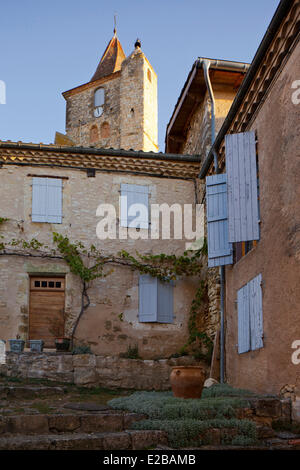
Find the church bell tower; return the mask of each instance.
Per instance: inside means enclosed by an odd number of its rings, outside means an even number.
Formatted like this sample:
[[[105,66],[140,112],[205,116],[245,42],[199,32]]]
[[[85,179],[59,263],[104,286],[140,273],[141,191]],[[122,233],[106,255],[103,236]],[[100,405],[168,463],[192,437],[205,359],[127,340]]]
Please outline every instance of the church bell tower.
[[[90,81],[63,93],[66,103],[66,136],[59,135],[58,142],[64,140],[77,146],[92,146],[100,148],[128,149],[158,152],[157,115],[157,76],[141,49],[141,42],[137,39],[132,53],[126,57],[115,29],[113,37],[108,44],[95,72]]]

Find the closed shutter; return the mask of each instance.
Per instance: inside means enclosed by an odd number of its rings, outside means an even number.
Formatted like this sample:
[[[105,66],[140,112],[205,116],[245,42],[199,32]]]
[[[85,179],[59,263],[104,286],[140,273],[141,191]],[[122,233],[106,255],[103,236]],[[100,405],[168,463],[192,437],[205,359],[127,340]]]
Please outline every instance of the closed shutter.
[[[260,274],[249,282],[250,313],[251,347],[252,351],[263,347],[263,323],[262,300],[262,289],[261,285],[262,281],[262,275]]]
[[[168,282],[164,282],[158,281],[157,285],[158,293],[158,303],[157,318],[157,322],[164,323],[173,323],[173,285],[172,281]]]
[[[238,310],[238,352],[239,354],[247,352],[250,350],[250,320],[249,297],[249,288],[248,284],[238,290],[237,294]]]
[[[144,274],[139,276],[139,322],[157,322],[157,279],[147,274]]]
[[[148,201],[149,197],[149,187],[147,186],[128,184],[121,184],[121,219],[120,223],[122,227],[141,228],[148,229],[149,223],[149,205]],[[135,205],[136,204],[142,205],[144,210],[141,213]],[[138,216],[138,220],[134,220],[137,218]]]
[[[206,181],[207,218],[208,256],[208,266],[212,267],[230,264],[233,264],[232,248],[228,240],[227,198],[227,193],[226,174],[217,174],[215,175],[207,176]]]
[[[259,240],[258,192],[257,191],[257,172],[256,155],[255,132],[249,132],[234,134],[227,134],[225,137],[226,159],[226,166],[228,190],[228,214],[229,242],[239,242],[244,241]]]
[[[34,177],[32,181],[32,222],[47,222],[47,178]]]
[[[50,223],[62,223],[62,180],[54,178],[48,178],[48,189],[47,200],[48,204],[47,211],[47,221]]]
[[[261,273],[237,291],[238,313],[238,351],[240,354],[251,350],[255,350],[263,347],[263,323],[262,300],[262,290],[261,286],[262,278]]]
[[[44,178],[34,177],[32,187],[32,221],[35,222],[62,223],[62,180],[57,178]]]

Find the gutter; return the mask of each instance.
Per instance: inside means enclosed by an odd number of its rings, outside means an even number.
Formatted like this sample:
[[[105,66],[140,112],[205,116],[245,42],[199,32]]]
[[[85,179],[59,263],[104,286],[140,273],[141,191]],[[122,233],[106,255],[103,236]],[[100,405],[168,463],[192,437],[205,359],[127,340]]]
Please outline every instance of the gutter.
[[[258,70],[262,60],[274,37],[274,35],[278,29],[283,19],[294,2],[294,0],[281,0],[281,1],[262,40],[249,69],[238,91],[226,118],[212,146],[210,151],[201,168],[199,176],[201,179],[205,177],[213,161],[215,155],[218,151],[225,136],[228,131],[233,120]]]
[[[199,57],[196,61],[194,65],[198,68],[201,68],[204,62],[209,62],[211,68],[219,70],[237,72],[245,72],[249,69],[250,65],[246,63],[224,60],[214,59],[203,57]]]
[[[166,129],[165,143],[167,144],[168,135],[174,123],[187,94],[191,85],[196,74],[198,69],[202,68],[203,61],[208,61],[210,64],[210,68],[218,70],[237,72],[245,73],[248,69],[250,65],[246,63],[224,60],[214,59],[203,57],[199,57],[194,63],[179,97],[174,109],[174,110]]]
[[[224,365],[225,345],[224,313],[225,307],[224,303],[225,291],[225,267],[221,265],[219,269],[220,277],[220,383],[223,385],[225,377],[224,371],[225,371]],[[211,106],[211,142],[214,146],[215,136],[215,101],[212,87],[209,75],[209,69],[211,64],[208,59],[203,59],[201,65],[203,68],[206,85],[210,96]],[[215,160],[215,169],[217,174],[219,171],[217,153],[214,154]]]

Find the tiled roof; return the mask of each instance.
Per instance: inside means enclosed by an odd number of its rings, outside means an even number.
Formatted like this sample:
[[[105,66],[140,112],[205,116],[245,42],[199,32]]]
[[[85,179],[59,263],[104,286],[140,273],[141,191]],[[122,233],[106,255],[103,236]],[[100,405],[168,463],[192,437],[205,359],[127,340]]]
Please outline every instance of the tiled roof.
[[[126,57],[120,42],[115,33],[113,37],[110,41],[103,55],[97,68],[95,73],[91,79],[91,82],[99,79],[109,75],[120,70],[121,69],[121,65],[123,61]]]

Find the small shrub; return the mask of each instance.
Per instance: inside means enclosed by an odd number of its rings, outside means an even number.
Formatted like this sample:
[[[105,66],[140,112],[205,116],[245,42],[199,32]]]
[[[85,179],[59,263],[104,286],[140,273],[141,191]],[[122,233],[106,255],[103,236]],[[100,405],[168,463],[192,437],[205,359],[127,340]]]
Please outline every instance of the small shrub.
[[[242,435],[238,435],[234,437],[231,442],[231,445],[240,446],[248,446],[253,445],[257,443],[257,440],[253,438]]]
[[[210,444],[209,438],[205,431],[214,428],[238,429],[239,434],[225,443],[231,445],[233,441],[242,443],[237,445],[248,445],[254,443],[256,440],[256,428],[254,423],[249,421],[233,419],[228,420],[224,419],[215,419],[203,421],[194,419],[170,420],[157,420],[149,420],[139,421],[132,424],[132,428],[138,430],[162,430],[167,432],[169,444],[175,448],[179,448],[189,446],[200,446],[204,444]],[[240,440],[237,439],[239,436]]]
[[[138,345],[133,346],[129,345],[126,352],[122,353],[121,353],[118,355],[122,358],[135,359],[140,359],[138,348]]]
[[[170,355],[169,358],[169,359],[173,358],[177,358],[188,355],[187,351],[182,349],[178,352],[176,352]]]
[[[277,431],[286,431],[291,432],[295,434],[300,434],[300,423],[298,422],[290,422],[286,420],[280,419],[272,422],[272,428]]]
[[[235,437],[225,431],[222,437],[222,444],[232,444],[233,439],[240,445],[250,445],[256,441],[256,424],[247,420],[236,419],[236,412],[238,408],[249,406],[249,402],[244,396],[250,395],[247,391],[232,389],[232,387],[216,386],[218,391],[210,391],[211,396],[199,399],[189,399],[175,398],[171,392],[136,392],[129,396],[112,399],[108,404],[115,409],[147,414],[148,420],[140,421],[133,424],[133,429],[159,429],[167,432],[170,445],[175,448],[189,446],[198,446],[209,443],[209,435],[205,436],[205,431],[212,428],[236,429]],[[218,395],[222,392],[229,396]]]
[[[208,388],[204,388],[202,394],[202,398],[219,397],[251,397],[255,396],[254,392],[247,390],[242,389],[234,388],[227,384],[216,384]]]
[[[110,401],[110,406],[116,409],[127,410],[134,412],[139,412],[147,414],[150,418],[157,419],[177,419],[181,418],[207,419],[226,417],[231,418],[235,416],[235,409],[249,405],[247,401],[243,399],[235,397],[218,397],[207,399],[191,399],[187,400],[180,398],[175,398],[171,392],[136,392],[128,397],[123,397],[116,399]]]
[[[72,353],[73,355],[88,354],[92,354],[92,352],[89,345],[81,345],[73,348]]]
[[[32,408],[36,409],[39,413],[43,414],[47,414],[52,412],[53,410],[47,403],[39,402],[31,405]]]

